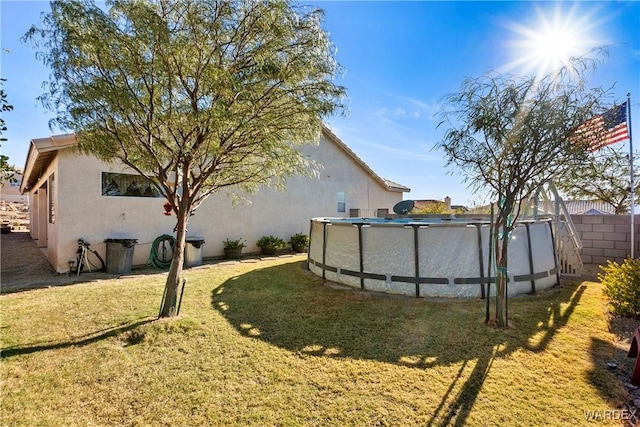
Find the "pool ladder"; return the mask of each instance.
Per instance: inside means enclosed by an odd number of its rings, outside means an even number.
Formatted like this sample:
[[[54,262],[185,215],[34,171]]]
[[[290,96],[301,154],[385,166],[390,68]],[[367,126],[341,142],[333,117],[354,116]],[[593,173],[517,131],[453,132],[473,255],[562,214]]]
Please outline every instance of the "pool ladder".
[[[584,265],[580,253],[582,247],[582,243],[576,228],[565,204],[558,192],[554,184],[550,180],[545,187],[539,187],[537,191],[529,202],[527,211],[534,219],[538,219],[541,213],[544,215],[551,215],[553,220],[553,226],[556,248],[556,255],[561,275],[576,276],[581,274]]]

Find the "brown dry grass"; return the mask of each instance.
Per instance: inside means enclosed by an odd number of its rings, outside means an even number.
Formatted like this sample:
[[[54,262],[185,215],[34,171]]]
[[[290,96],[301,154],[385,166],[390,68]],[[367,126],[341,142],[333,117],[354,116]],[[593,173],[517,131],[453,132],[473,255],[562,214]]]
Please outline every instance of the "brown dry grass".
[[[337,425],[585,425],[585,411],[618,409],[626,398],[624,388],[605,364],[621,352],[608,328],[600,283],[571,282],[557,291],[510,300],[511,329],[501,330],[484,326],[484,301],[423,300],[407,298],[387,298],[374,294],[328,288],[302,269],[301,257],[250,264],[225,265],[186,273],[189,279],[179,318],[155,321],[164,281],[157,276],[105,281],[0,296],[2,319],[1,425]],[[597,425],[618,425],[617,421],[604,421]]]

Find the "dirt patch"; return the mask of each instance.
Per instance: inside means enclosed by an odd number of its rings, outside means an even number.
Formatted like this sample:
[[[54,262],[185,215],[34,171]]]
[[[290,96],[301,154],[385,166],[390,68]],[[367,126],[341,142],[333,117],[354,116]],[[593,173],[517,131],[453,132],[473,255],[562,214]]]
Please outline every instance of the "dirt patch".
[[[104,273],[91,273],[78,276],[62,274],[58,274],[49,262],[44,253],[36,244],[27,230],[15,230],[5,234],[0,234],[0,290],[2,294],[37,288],[49,287],[110,278],[115,276]]]
[[[582,269],[581,274],[581,280],[587,280],[597,282],[599,282],[598,275],[603,272],[600,268],[600,264],[585,264]]]
[[[31,237],[28,231],[14,231],[0,236],[0,252],[2,259],[2,267],[1,269],[3,285],[22,279],[29,277],[47,278],[55,273],[55,271],[46,258],[44,254],[37,246],[35,242]]]

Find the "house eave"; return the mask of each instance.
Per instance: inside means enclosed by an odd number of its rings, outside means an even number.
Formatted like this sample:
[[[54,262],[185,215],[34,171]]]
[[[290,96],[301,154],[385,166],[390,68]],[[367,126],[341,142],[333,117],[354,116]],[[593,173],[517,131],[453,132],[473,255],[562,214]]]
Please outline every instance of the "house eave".
[[[29,191],[36,185],[40,178],[42,173],[50,164],[57,154],[59,150],[75,146],[77,145],[77,139],[75,134],[65,134],[61,135],[55,135],[45,138],[31,139],[25,164],[23,178],[19,191],[23,194]]]

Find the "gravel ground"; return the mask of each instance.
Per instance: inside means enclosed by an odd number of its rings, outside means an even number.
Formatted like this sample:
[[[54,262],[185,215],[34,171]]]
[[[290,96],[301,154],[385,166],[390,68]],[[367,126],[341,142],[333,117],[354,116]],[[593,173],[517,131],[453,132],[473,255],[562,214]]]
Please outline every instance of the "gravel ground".
[[[27,230],[20,230],[0,235],[0,290],[2,294],[44,287],[66,285],[75,283],[117,277],[104,273],[92,273],[84,274],[79,277],[56,273],[41,249],[39,249]]]

